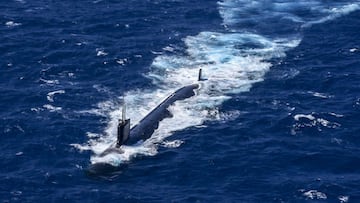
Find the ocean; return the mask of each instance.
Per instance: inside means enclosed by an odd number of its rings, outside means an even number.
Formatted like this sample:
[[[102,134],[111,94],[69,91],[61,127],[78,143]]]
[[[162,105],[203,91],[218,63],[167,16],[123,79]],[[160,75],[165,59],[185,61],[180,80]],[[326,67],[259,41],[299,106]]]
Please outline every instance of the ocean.
[[[0,143],[0,202],[7,202],[253,202],[257,203],[276,202],[332,202],[343,203],[360,201],[360,0],[328,0],[219,0],[129,0],[125,1],[105,0],[53,1],[10,0],[0,2]],[[150,139],[132,146],[122,146],[123,154],[112,153],[103,157],[99,156],[116,138],[116,130],[124,100],[127,107],[127,116],[134,125],[176,89],[197,82],[197,72],[201,67],[205,78],[195,96],[176,103],[168,109],[174,116],[162,121]],[[89,175],[86,171],[90,164],[104,162],[118,167],[117,171],[107,174]]]

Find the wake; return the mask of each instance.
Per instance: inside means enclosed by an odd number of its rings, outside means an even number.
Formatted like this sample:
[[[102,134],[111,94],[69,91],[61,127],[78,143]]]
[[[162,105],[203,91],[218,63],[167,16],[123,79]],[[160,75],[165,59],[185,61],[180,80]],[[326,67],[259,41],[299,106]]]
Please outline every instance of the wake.
[[[178,147],[183,143],[181,140],[165,141],[173,132],[196,126],[203,127],[204,122],[210,120],[218,120],[235,119],[240,112],[219,112],[218,106],[227,100],[232,98],[228,95],[249,91],[253,84],[264,80],[264,75],[268,72],[272,65],[269,61],[275,58],[284,58],[288,50],[298,46],[301,41],[301,29],[346,15],[360,8],[359,3],[342,3],[324,4],[320,1],[275,1],[271,2],[240,0],[226,0],[218,3],[220,13],[223,18],[223,24],[225,29],[223,33],[206,31],[202,32],[195,36],[189,36],[183,39],[186,49],[184,54],[160,55],[153,60],[150,71],[143,75],[151,80],[159,88],[150,90],[131,90],[125,93],[125,99],[128,106],[127,111],[133,125],[139,121],[158,104],[176,89],[191,84],[196,81],[197,71],[201,68],[207,81],[203,82],[196,96],[175,103],[168,110],[173,114],[173,118],[167,118],[160,122],[159,128],[155,131],[151,138],[134,146],[122,146],[123,154],[112,153],[103,157],[97,156],[116,140],[116,132],[118,120],[121,116],[120,105],[108,101],[98,104],[98,109],[94,109],[93,112],[106,112],[109,122],[103,133],[94,137],[92,133],[88,133],[89,141],[84,144],[74,144],[79,150],[91,150],[95,154],[90,158],[91,163],[105,162],[117,166],[139,155],[152,156],[158,154],[158,147]],[[287,29],[282,29],[277,32],[261,34],[261,26],[255,31],[251,25],[257,23],[264,25],[273,23],[273,19],[282,20],[283,26]]]

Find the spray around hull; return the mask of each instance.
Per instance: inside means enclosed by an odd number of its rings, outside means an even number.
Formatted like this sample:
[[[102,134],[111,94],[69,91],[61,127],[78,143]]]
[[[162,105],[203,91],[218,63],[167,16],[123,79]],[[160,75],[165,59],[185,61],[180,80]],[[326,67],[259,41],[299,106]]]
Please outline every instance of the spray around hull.
[[[130,119],[126,119],[125,112],[125,108],[123,108],[122,118],[120,121],[119,119],[117,138],[116,142],[114,143],[108,148],[98,156],[102,157],[112,153],[116,153],[120,154],[124,152],[121,148],[122,145],[132,145],[150,138],[154,131],[158,128],[159,124],[163,119],[167,118],[172,117],[172,113],[167,109],[177,101],[184,100],[191,97],[195,95],[195,90],[200,88],[200,84],[192,84],[180,88],[170,95],[157,106],[133,127],[130,130]],[[117,168],[108,163],[94,163],[96,164],[91,164],[87,171],[92,174],[99,173],[106,173]],[[199,74],[199,81],[201,81],[201,68]]]

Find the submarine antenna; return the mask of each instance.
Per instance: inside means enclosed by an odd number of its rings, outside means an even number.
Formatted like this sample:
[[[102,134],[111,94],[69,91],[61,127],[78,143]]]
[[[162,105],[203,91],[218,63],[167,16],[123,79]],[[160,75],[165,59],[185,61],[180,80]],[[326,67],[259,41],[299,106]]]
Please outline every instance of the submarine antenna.
[[[198,77],[198,81],[202,81],[202,69],[200,67]]]
[[[203,79],[202,72],[202,68],[200,68],[199,71],[198,77],[198,81],[204,81],[208,79],[204,78]]]
[[[123,100],[122,115],[122,122],[125,122],[126,118],[126,104],[124,98]]]

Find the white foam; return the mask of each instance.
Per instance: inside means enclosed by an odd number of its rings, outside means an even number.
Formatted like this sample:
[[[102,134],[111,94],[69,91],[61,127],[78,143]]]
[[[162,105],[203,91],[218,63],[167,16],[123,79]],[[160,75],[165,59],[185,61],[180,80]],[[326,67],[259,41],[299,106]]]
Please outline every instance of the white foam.
[[[309,27],[315,24],[318,24],[333,20],[360,9],[360,4],[358,1],[338,2],[331,3],[327,2],[325,3],[319,0],[303,0],[295,1],[285,0],[280,2],[276,1],[272,2],[268,1],[256,0],[248,1],[250,0],[223,0],[218,2],[220,15],[223,17],[224,24],[232,29],[238,30],[242,28],[234,28],[238,25],[243,25],[241,24],[249,25],[256,24],[255,19],[262,23],[267,22],[272,23],[271,20],[278,19],[285,20],[283,19],[291,20],[294,25],[293,33],[288,33],[289,37],[296,32],[298,26],[305,28]]]
[[[90,138],[99,138],[100,136],[100,134],[87,132],[87,137]]]
[[[330,115],[340,118],[345,116],[341,114],[337,114],[332,112],[328,114],[330,114]]]
[[[140,155],[153,156],[157,154],[157,150],[154,145],[151,147],[143,145],[140,145],[136,146],[122,146],[121,150],[122,149],[125,153],[111,153],[101,157],[99,156],[92,156],[90,160],[91,163],[94,164],[100,162],[105,162],[115,166],[117,166],[132,159],[133,158]]]
[[[78,149],[80,152],[85,151],[91,150],[91,147],[87,145],[85,145],[73,143],[74,144],[70,144],[70,146],[71,146]]]
[[[331,122],[322,118],[317,118],[314,116],[312,115],[298,114],[294,116],[294,118],[296,121],[300,121],[301,118],[305,118],[311,121],[308,125],[304,124],[304,125],[309,127],[312,126],[320,125],[324,127],[332,128],[336,128],[342,125],[339,125],[341,124],[335,122]]]
[[[326,99],[334,97],[332,95],[324,94],[326,93],[314,92],[310,91],[309,93],[316,97]]]
[[[272,2],[268,1],[256,0],[248,1],[250,0],[223,0],[218,3],[219,7],[220,13],[224,20],[224,24],[231,26],[241,23],[246,22],[251,22],[255,19],[262,22],[262,23],[275,18],[282,19],[287,19],[291,20],[296,23],[300,22],[301,23],[307,21],[295,11],[300,10],[306,10],[315,9],[321,7],[321,3],[315,0],[299,1],[276,1]]]
[[[169,148],[178,148],[182,144],[185,142],[181,140],[174,140],[172,141],[164,141],[162,144],[162,146]]]
[[[91,86],[99,92],[109,93],[110,92],[108,88],[98,84],[94,84],[96,85]]]
[[[323,118],[317,118],[313,115],[315,114],[307,114],[309,115],[303,114],[298,114],[294,116],[294,120],[298,122],[293,125],[293,129],[291,130],[291,134],[294,135],[298,134],[297,133],[297,130],[301,128],[305,128],[309,127],[309,128],[313,127],[317,127],[319,131],[323,131],[321,127],[332,128],[337,128],[341,126],[341,124],[334,122],[329,121]],[[307,120],[302,120],[302,119],[306,119]]]
[[[336,19],[338,18],[349,14],[360,9],[360,7],[359,3],[350,3],[352,4],[347,4],[340,7],[334,7],[330,9],[324,9],[325,12],[329,14],[319,19],[316,19],[308,22],[303,25],[303,27],[307,27],[311,26],[315,24],[319,24]]]
[[[305,118],[311,120],[315,120],[315,117],[312,115],[298,114],[294,116],[294,118],[297,122],[298,121],[302,118]]]
[[[44,107],[44,108],[49,110],[51,112],[55,112],[60,111],[63,109],[61,107],[57,107],[49,104],[46,104],[42,106]]]
[[[107,53],[102,49],[98,48],[96,49],[97,55],[98,56],[105,56],[109,54]]]
[[[159,55],[163,54],[163,52],[155,51],[151,51],[151,53],[155,55]]]
[[[233,110],[235,111],[225,112],[221,112],[220,115],[220,119],[226,122],[226,121],[230,121],[234,120],[240,116],[241,112],[237,110]]]
[[[164,51],[173,52],[175,51],[175,48],[170,46],[167,46],[163,48]]]
[[[324,193],[320,192],[316,190],[310,190],[308,191],[303,193],[303,195],[309,199],[327,199],[327,195]]]
[[[71,72],[70,72],[66,75],[68,75],[68,77],[74,78],[75,76],[75,74]]]
[[[19,156],[20,156],[24,154],[24,153],[20,151],[21,152],[18,152],[14,155]]]
[[[9,21],[4,24],[8,27],[14,27],[22,25],[20,24],[22,23],[17,23],[13,21]]]
[[[338,198],[340,201],[340,203],[347,203],[349,200],[349,196],[339,196]]]
[[[54,102],[54,95],[57,94],[63,94],[66,92],[63,90],[56,90],[58,91],[49,92],[47,95],[47,100],[51,102]]]
[[[40,78],[40,82],[41,81],[49,85],[54,85],[59,84],[59,81],[57,80],[47,80]]]
[[[122,59],[120,59],[116,60],[117,63],[123,66],[124,65],[127,63],[128,59],[126,58]]]
[[[29,110],[36,112],[37,113],[43,110],[42,108],[38,107],[36,108],[32,108]]]
[[[320,118],[319,119],[318,117],[317,122],[321,124],[322,126],[327,127],[330,125],[330,122],[327,120]]]
[[[326,95],[326,94],[314,92],[316,93],[312,94],[316,97],[323,98],[329,98],[331,97]]]
[[[83,167],[81,165],[75,164],[75,167],[78,169],[83,170]]]
[[[196,96],[177,102],[168,109],[175,116],[163,120],[151,138],[134,146],[122,146],[123,154],[111,153],[104,157],[97,156],[116,141],[117,120],[121,117],[121,104],[109,101],[99,103],[96,109],[89,110],[85,112],[97,114],[108,117],[108,124],[103,133],[99,136],[90,137],[88,143],[81,145],[73,145],[80,149],[91,150],[96,154],[90,158],[92,163],[101,162],[106,162],[117,165],[139,155],[147,155],[152,156],[156,154],[159,145],[166,147],[177,147],[181,140],[170,142],[166,141],[167,137],[172,135],[176,131],[192,127],[204,126],[203,123],[208,120],[233,120],[241,113],[237,112],[219,112],[218,107],[225,101],[231,98],[231,94],[249,91],[253,84],[264,80],[265,73],[273,66],[269,61],[274,58],[285,57],[286,51],[297,46],[301,40],[299,33],[287,33],[286,37],[274,36],[264,36],[247,31],[243,32],[235,26],[242,22],[250,22],[255,19],[265,22],[269,19],[288,19],[293,21],[295,26],[306,25],[307,23],[319,21],[327,16],[332,19],[340,15],[356,10],[358,6],[344,3],[331,7],[340,9],[326,12],[326,5],[319,0],[305,1],[288,1],[274,2],[255,0],[224,0],[219,3],[219,11],[224,20],[224,24],[231,32],[201,32],[197,35],[185,37],[183,41],[186,47],[185,53],[176,54],[177,50],[171,45],[165,47],[160,51],[151,51],[155,56],[149,72],[143,75],[151,80],[155,88],[146,90],[132,90],[125,93],[125,97],[127,105],[127,114],[131,119],[131,126],[135,124],[171,93],[180,87],[191,84],[196,81],[198,69],[202,67],[206,81],[201,83],[201,88],[196,92]],[[333,126],[331,122],[321,118],[317,118],[313,115],[298,114],[293,117],[297,122],[302,118],[310,120],[310,125]],[[301,16],[299,11],[305,11],[311,13],[311,17]],[[323,197],[323,195],[308,191],[305,195]],[[323,97],[321,93],[314,93],[314,96]],[[125,61],[120,60],[119,65],[126,65]],[[97,50],[99,56],[104,55],[101,50]],[[293,32],[298,30],[294,26]]]
[[[121,116],[120,105],[107,101],[98,104],[98,109],[92,112],[97,113],[101,112],[109,118],[108,124],[101,138],[91,138],[85,146],[76,146],[81,149],[90,149],[96,154],[90,159],[93,163],[101,161],[116,164],[126,161],[139,154],[146,155],[153,155],[157,153],[157,147],[158,143],[165,147],[174,147],[177,143],[164,143],[165,139],[176,131],[193,126],[201,126],[205,120],[234,120],[240,113],[236,111],[219,113],[218,106],[223,102],[231,98],[228,94],[248,91],[254,83],[262,81],[265,74],[272,65],[264,60],[273,58],[285,56],[285,51],[298,45],[299,41],[282,39],[271,40],[261,36],[253,34],[219,33],[211,32],[202,32],[195,36],[190,36],[184,39],[187,55],[183,56],[171,55],[161,55],[155,58],[151,67],[151,71],[144,76],[154,81],[152,82],[159,87],[154,90],[133,90],[125,93],[128,115],[131,119],[132,127],[150,111],[177,88],[190,84],[196,81],[199,67],[203,69],[204,75],[208,80],[202,83],[197,95],[183,101],[179,101],[169,108],[174,117],[163,120],[151,138],[135,147],[125,146],[121,149],[125,152],[121,154],[112,153],[104,157],[100,157],[96,155],[101,153],[116,140],[117,121]],[[243,48],[244,44],[253,44],[255,48]]]

